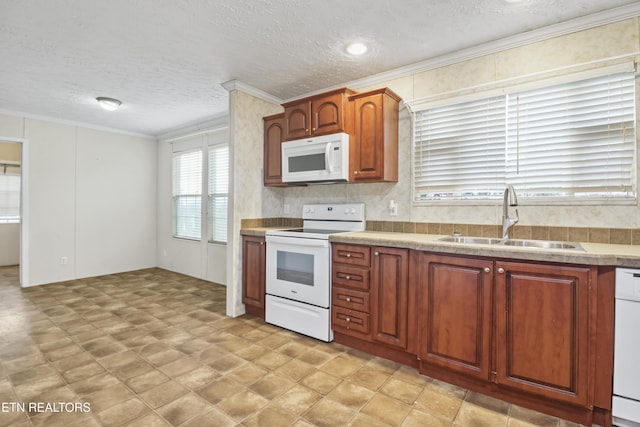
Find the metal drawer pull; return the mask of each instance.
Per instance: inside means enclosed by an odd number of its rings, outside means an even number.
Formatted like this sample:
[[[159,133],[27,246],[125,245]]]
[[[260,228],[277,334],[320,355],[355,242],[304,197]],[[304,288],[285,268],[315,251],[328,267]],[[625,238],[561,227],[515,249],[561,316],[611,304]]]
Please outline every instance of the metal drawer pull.
[[[351,298],[349,297],[347,297],[346,300],[346,302],[351,302]]]
[[[379,252],[375,251],[377,252],[374,252],[374,255],[377,256],[379,255]]]
[[[503,268],[499,268],[498,271],[501,275],[502,274],[506,272],[505,271]]]
[[[485,267],[484,270],[486,273],[490,273],[490,271],[491,271],[489,267]]]
[[[350,317],[348,317],[344,320],[346,320],[346,322],[350,322],[351,321]]]
[[[352,257],[351,256],[350,252],[349,254],[348,252],[345,256],[348,258]]]
[[[346,280],[350,280],[352,278],[348,275],[346,276],[345,277]]]

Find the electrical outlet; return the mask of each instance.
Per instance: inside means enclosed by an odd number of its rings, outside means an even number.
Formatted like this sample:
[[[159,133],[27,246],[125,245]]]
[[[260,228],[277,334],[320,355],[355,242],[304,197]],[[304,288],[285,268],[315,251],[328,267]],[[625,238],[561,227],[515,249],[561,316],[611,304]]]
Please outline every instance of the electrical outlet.
[[[390,215],[393,216],[397,216],[398,212],[397,211],[397,203],[393,200],[392,199],[389,203],[389,207]]]

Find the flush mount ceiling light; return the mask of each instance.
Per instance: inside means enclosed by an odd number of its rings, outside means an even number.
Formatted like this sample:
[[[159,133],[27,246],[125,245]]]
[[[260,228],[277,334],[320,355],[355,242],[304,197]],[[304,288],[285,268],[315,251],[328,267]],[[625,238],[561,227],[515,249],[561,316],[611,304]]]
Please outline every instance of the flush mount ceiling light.
[[[118,100],[113,98],[105,97],[97,97],[96,99],[102,108],[109,111],[113,111],[117,110],[120,106],[122,102]]]
[[[362,55],[367,52],[367,46],[363,43],[359,42],[355,42],[348,45],[347,44],[346,50],[349,54],[353,55],[358,56]]]

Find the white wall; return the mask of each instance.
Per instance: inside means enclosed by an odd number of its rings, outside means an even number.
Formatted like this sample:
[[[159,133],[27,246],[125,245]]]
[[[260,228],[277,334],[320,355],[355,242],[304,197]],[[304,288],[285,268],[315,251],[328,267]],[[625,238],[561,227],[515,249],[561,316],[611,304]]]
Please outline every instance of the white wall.
[[[22,138],[28,141],[23,161],[24,206],[26,210],[26,257],[23,262],[28,280],[23,286],[28,286],[152,267],[156,266],[156,200],[157,144],[155,139],[96,130],[73,125],[8,115],[0,115],[0,137]],[[66,257],[66,263],[60,261]]]

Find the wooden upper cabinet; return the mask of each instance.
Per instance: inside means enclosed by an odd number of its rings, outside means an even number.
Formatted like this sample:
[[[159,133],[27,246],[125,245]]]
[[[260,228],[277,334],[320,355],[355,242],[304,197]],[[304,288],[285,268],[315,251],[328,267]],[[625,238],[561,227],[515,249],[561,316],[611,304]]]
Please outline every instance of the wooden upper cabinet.
[[[285,130],[284,134],[285,140],[291,140],[304,138],[312,136],[344,132],[351,133],[351,112],[348,103],[348,95],[355,93],[347,87],[329,92],[284,104]]]
[[[589,343],[590,331],[589,297],[590,275],[595,273],[588,267],[553,266],[511,262],[496,262],[496,289],[496,367],[498,384],[528,392],[544,397],[575,404],[585,405],[588,401],[590,347]]]
[[[443,368],[489,381],[490,373],[493,266],[492,261],[462,257],[443,256],[425,253],[420,253],[416,262],[418,266],[417,275],[419,294],[419,354],[428,370],[430,366]]]
[[[354,112],[354,132],[350,142],[350,181],[361,182],[376,182],[380,181],[397,182],[398,178],[398,122],[400,97],[387,88],[366,92],[349,96]]]
[[[284,125],[285,121],[283,113],[269,116],[263,118],[264,128],[264,186],[287,186],[282,182],[281,145],[284,140]]]

